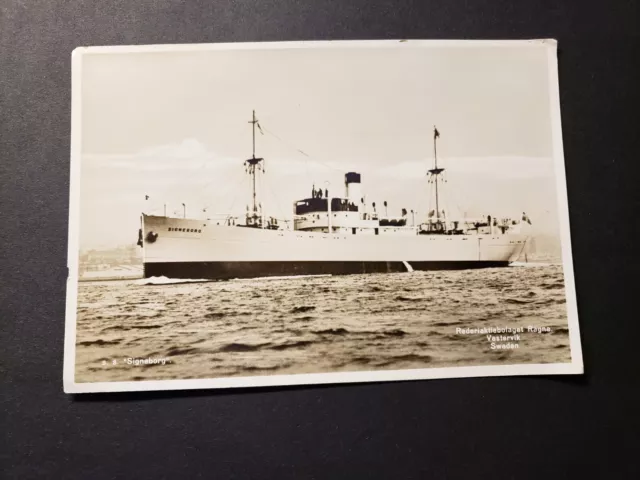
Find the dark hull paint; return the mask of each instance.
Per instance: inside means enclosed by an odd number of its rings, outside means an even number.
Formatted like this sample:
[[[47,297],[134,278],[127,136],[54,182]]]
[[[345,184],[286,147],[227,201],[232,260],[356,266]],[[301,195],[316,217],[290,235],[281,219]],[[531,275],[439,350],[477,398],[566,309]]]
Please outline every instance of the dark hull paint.
[[[170,278],[223,280],[237,278],[251,278],[275,276],[328,275],[340,275],[355,274],[408,272],[407,268],[403,262],[381,262],[373,261],[369,262],[309,261],[282,262],[182,262],[144,263],[144,278],[164,276]],[[416,271],[425,270],[453,270],[504,267],[508,266],[510,262],[494,261],[441,261],[413,262],[409,261],[410,266]]]

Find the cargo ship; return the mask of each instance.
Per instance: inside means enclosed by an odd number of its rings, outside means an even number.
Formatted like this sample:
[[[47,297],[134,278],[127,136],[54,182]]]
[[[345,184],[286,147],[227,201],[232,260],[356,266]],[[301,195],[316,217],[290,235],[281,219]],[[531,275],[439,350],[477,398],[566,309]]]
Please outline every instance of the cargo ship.
[[[435,207],[420,219],[416,219],[416,212],[402,209],[402,216],[392,217],[377,211],[375,203],[367,204],[362,194],[362,175],[357,172],[344,172],[344,194],[333,196],[329,190],[311,186],[309,196],[292,202],[292,218],[285,222],[266,215],[256,191],[257,176],[265,174],[264,158],[256,157],[256,127],[260,128],[254,110],[251,122],[253,130],[253,154],[243,163],[252,183],[252,194],[245,216],[229,215],[216,222],[209,219],[187,218],[142,214],[137,244],[143,249],[144,277],[220,280],[281,276],[336,275],[505,267],[516,261],[524,250],[531,231],[531,223],[526,214],[517,219],[493,217],[450,219],[439,204],[439,190],[444,169],[438,166],[437,143],[440,133],[435,126],[433,131],[434,165],[428,170],[427,181],[435,187]]]

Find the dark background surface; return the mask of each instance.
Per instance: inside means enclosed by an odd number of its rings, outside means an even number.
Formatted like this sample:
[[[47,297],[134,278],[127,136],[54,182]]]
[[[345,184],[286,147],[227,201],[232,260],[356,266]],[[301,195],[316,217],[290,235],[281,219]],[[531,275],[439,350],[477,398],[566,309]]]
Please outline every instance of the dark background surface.
[[[404,478],[630,478],[638,473],[639,420],[638,383],[639,317],[632,282],[638,271],[638,182],[632,172],[638,159],[638,2],[494,1],[357,2],[304,0],[228,1],[64,1],[28,2],[4,0],[0,4],[0,151],[1,325],[0,364],[2,379],[1,469],[5,478]],[[551,37],[558,40],[563,128],[574,257],[586,374],[580,377],[457,379],[374,384],[246,390],[70,396],[62,392],[62,373],[68,205],[70,109],[70,53],[76,46],[87,45],[346,39],[444,39],[469,38],[510,39]]]

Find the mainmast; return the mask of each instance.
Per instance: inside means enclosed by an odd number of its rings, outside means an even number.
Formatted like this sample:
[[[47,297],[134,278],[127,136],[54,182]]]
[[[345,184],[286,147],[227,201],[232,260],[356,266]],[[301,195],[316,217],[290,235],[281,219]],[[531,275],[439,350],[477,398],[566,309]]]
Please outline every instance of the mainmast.
[[[256,126],[262,131],[255,114],[255,110],[253,110],[252,119],[248,123],[252,123],[252,157],[244,162],[247,172],[252,176],[252,211],[251,218],[255,221],[258,217],[258,207],[256,191],[256,169],[264,172],[263,158],[256,158],[255,154],[256,148]]]
[[[439,200],[438,185],[439,175],[445,170],[442,168],[438,168],[437,157],[437,140],[440,136],[439,132],[434,125],[434,135],[433,139],[434,153],[434,168],[429,170],[429,174],[433,177],[435,184],[436,215],[436,219],[440,219]]]

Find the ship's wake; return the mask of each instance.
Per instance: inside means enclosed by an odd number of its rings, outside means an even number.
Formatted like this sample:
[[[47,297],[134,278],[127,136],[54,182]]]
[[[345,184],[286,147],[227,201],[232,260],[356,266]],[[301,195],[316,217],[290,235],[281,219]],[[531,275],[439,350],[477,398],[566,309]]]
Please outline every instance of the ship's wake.
[[[287,280],[291,279],[312,278],[331,277],[333,274],[310,274],[306,275],[299,275],[277,276],[253,277],[250,279],[256,281],[273,280]],[[230,281],[246,281],[246,278],[235,278]]]
[[[135,281],[135,285],[166,285],[192,283],[218,282],[222,280],[210,279],[195,279],[171,278],[164,276],[155,277],[152,277],[139,279]],[[330,277],[333,275],[329,274],[320,274],[318,275],[301,275],[279,276],[268,276],[251,278],[250,280],[254,281],[277,280],[291,280],[303,278]],[[225,281],[246,281],[246,278],[232,278]]]
[[[526,267],[530,268],[543,267],[547,267],[559,265],[558,263],[554,263],[532,262],[524,262],[516,261],[518,262],[513,262],[508,266],[513,267]]]
[[[143,278],[136,281],[136,285],[166,285],[171,284],[192,283],[196,283],[209,282],[214,281],[209,279],[193,279],[173,278],[169,278],[165,276],[158,277]]]

